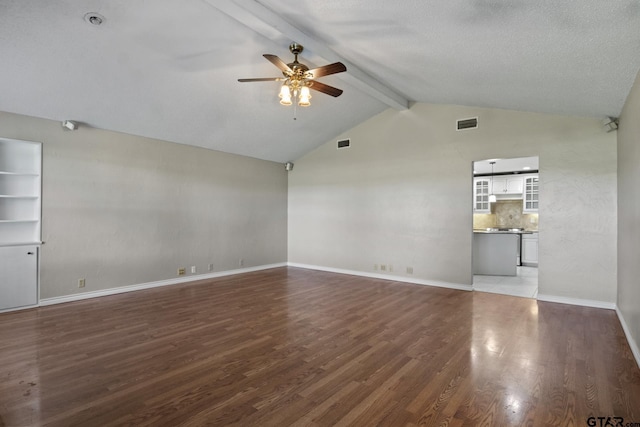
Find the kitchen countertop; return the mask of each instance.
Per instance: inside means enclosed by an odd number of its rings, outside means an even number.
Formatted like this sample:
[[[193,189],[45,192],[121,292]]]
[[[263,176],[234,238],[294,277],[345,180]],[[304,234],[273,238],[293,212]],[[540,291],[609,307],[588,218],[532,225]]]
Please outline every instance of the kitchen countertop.
[[[517,229],[513,228],[508,229],[498,228],[487,228],[483,229],[474,229],[473,231],[474,233],[491,234],[531,234],[536,233],[539,231]]]

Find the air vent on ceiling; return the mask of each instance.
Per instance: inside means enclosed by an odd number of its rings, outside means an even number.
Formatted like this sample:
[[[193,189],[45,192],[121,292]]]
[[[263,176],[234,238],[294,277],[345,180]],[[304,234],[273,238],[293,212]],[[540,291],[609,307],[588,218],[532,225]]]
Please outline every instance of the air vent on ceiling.
[[[457,120],[457,130],[461,130],[476,129],[478,126],[478,119],[479,118],[475,117],[474,118],[462,119]]]
[[[350,147],[350,139],[345,139],[343,140],[338,140],[337,143],[337,149],[348,148]]]

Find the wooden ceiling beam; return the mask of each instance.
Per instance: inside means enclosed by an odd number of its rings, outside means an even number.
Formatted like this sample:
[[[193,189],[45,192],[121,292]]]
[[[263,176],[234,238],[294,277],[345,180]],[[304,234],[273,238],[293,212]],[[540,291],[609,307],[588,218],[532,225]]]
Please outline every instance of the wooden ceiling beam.
[[[305,47],[305,56],[316,63],[326,63],[341,62],[347,66],[347,72],[340,74],[338,78],[357,88],[376,99],[393,108],[400,110],[409,109],[409,100],[392,89],[378,81],[349,61],[341,57],[319,40],[308,35],[291,24],[269,9],[253,0],[204,0],[210,5],[246,26],[252,30],[273,41],[280,42],[284,39],[297,42]]]

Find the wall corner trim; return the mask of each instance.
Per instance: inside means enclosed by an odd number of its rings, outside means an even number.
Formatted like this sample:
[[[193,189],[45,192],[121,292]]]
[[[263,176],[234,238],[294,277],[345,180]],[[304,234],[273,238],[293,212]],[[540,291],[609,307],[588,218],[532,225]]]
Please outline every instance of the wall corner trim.
[[[631,333],[624,318],[622,313],[616,304],[615,310],[624,332],[633,355],[638,366],[640,367],[640,350]]]
[[[354,270],[340,269],[336,268],[312,265],[288,262],[287,264],[289,267],[293,267],[330,272],[341,274],[345,274],[371,278],[415,284],[429,286],[441,287],[446,288],[465,291],[472,291],[472,286],[468,285],[434,280],[428,280],[412,278],[387,274],[370,273]]]
[[[117,294],[147,289],[159,287],[186,283],[251,272],[287,266],[285,262],[244,268],[182,277],[139,284],[118,287],[101,290],[87,292],[56,297],[41,299],[38,306],[45,306],[75,301]]]

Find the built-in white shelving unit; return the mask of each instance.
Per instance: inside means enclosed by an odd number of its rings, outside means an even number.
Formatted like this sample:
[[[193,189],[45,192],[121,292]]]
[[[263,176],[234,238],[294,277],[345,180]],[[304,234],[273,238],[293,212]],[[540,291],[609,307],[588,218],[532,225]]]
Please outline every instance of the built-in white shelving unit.
[[[41,215],[41,144],[39,143],[0,138],[0,246],[23,244],[38,244],[41,239],[40,219]]]
[[[42,143],[0,138],[0,310],[11,309],[36,305],[38,301],[38,266],[39,246],[41,242],[41,183]]]

